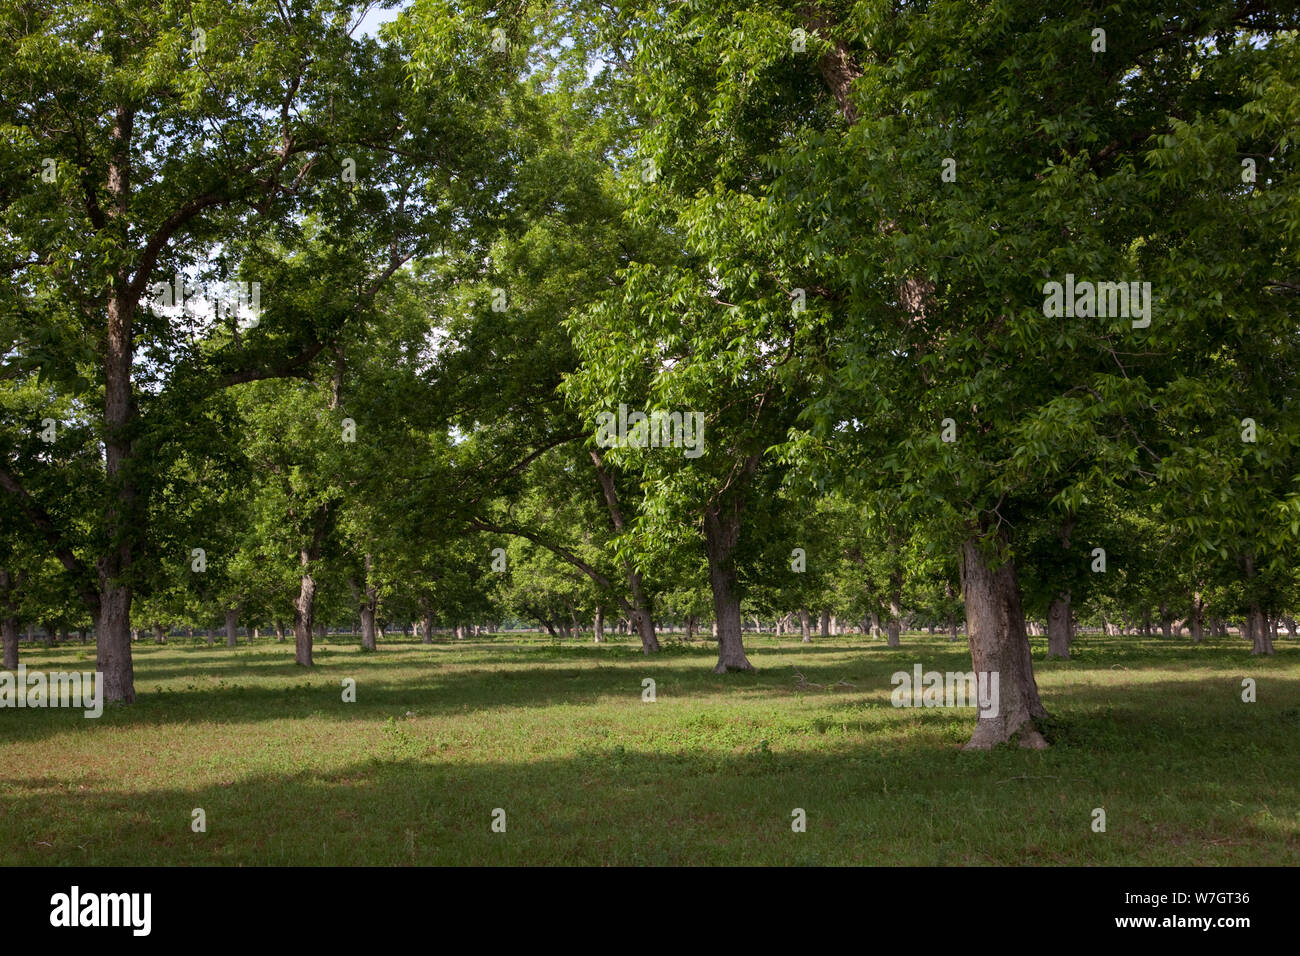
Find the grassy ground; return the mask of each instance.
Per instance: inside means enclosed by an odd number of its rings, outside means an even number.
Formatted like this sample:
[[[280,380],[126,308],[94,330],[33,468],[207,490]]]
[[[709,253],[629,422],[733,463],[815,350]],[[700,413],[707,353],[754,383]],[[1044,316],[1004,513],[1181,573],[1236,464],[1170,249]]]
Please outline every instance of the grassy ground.
[[[832,638],[802,647],[796,639],[746,636],[756,675],[711,675],[715,652],[705,641],[669,647],[650,661],[628,642],[601,646],[512,637],[452,644],[387,643],[370,655],[342,642],[321,645],[311,674],[294,666],[290,644],[208,648],[203,642],[136,645],[137,705],[109,707],[98,721],[62,710],[0,710],[0,864],[90,864],[1297,864],[1300,854],[1300,646],[1284,639],[1274,660],[1253,659],[1236,636],[1193,647],[1185,642],[1083,636],[1071,662],[1044,661],[1043,640],[1035,640],[1036,678],[1053,719],[1049,751],[962,752],[975,711],[890,707],[890,674],[919,662],[928,670],[969,670],[964,644],[910,634],[896,651],[863,637]],[[24,648],[28,669],[93,669],[93,647]],[[1257,679],[1258,703],[1241,702],[1242,677]],[[341,681],[356,678],[357,703],[342,703]],[[207,833],[191,832],[191,812],[206,810]],[[793,808],[807,813],[807,832],[791,832]],[[506,811],[506,833],[491,832],[493,808]],[[658,682],[656,703],[641,700],[646,676]],[[1092,832],[1096,807],[1106,810],[1106,833]]]

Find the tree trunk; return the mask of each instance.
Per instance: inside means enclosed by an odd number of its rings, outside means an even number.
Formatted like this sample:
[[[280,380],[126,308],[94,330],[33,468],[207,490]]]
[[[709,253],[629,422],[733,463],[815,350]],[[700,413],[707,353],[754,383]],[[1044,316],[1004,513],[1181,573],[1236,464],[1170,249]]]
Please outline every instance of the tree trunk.
[[[879,639],[882,632],[879,616],[875,610],[870,613],[870,636],[874,639]]]
[[[734,558],[735,549],[739,541],[740,521],[739,502],[711,504],[704,516],[705,548],[708,564],[717,628],[719,656],[713,673],[721,674],[737,670],[754,671],[745,653],[741,628],[740,596]]]
[[[285,640],[285,627],[283,621],[276,619],[274,623],[274,627],[277,643],[283,643]]]
[[[154,623],[155,643],[159,645],[165,644],[166,640],[166,631],[162,624],[158,623]]]
[[[210,647],[214,646],[215,637],[213,628],[205,628],[205,633],[207,645]]]
[[[226,646],[229,648],[237,647],[239,607],[225,610],[225,620]]]
[[[1195,644],[1201,643],[1204,636],[1204,604],[1200,591],[1193,593],[1190,617],[1191,633],[1192,639]]]
[[[593,643],[601,643],[605,641],[604,624],[604,611],[602,606],[597,605],[594,612],[593,625]]]
[[[368,603],[360,608],[361,634],[361,646],[364,651],[377,651],[376,620],[376,608]]]
[[[6,614],[0,621],[0,632],[3,642],[3,669],[7,671],[17,671],[19,658],[19,636],[20,622],[18,617]]]
[[[801,628],[801,643],[811,643],[810,612],[805,608],[801,608],[799,613]]]
[[[950,642],[954,642],[959,639],[955,612],[951,610],[948,612],[947,626]]]
[[[1252,640],[1252,655],[1265,655],[1270,656],[1275,654],[1266,616],[1259,604],[1252,604],[1248,613],[1245,626],[1248,639]]]
[[[830,615],[828,611],[822,610],[819,616],[819,638],[827,638],[829,634]]]
[[[294,602],[295,663],[308,667],[313,666],[314,603],[316,588],[315,580],[306,570],[309,563],[308,552],[304,549],[301,554],[301,563],[303,570],[300,582],[300,590]]]
[[[1296,623],[1294,618],[1288,617],[1283,617],[1282,621],[1287,631],[1288,638],[1295,639],[1296,635]]]
[[[100,603],[94,622],[97,639],[97,670],[104,674],[103,699],[108,702],[133,703],[135,698],[129,622],[132,597],[130,587],[106,584],[101,587]]]
[[[889,647],[899,647],[902,624],[901,592],[902,586],[902,576],[900,571],[896,570],[891,573],[891,590],[889,604],[890,617],[886,629]]]
[[[1039,698],[1033,674],[1031,651],[1025,629],[1019,586],[1013,562],[1008,560],[994,568],[994,561],[1007,555],[1007,542],[999,534],[991,543],[997,549],[992,557],[981,548],[982,538],[972,536],[964,543],[962,554],[962,585],[967,617],[967,632],[975,674],[998,675],[997,714],[988,716],[978,715],[974,732],[964,749],[987,749],[1020,736],[1020,746],[1040,749],[1047,746],[1034,721],[1048,716]]]
[[[1069,658],[1069,650],[1072,638],[1071,617],[1071,593],[1067,591],[1056,594],[1048,606],[1048,657]]]

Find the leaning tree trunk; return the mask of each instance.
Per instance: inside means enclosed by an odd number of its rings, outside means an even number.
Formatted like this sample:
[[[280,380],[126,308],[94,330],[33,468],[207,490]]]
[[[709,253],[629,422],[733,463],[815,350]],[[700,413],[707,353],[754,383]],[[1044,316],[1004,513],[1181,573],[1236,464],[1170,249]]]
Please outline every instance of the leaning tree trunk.
[[[225,610],[225,620],[226,646],[232,648],[237,647],[239,608]]]
[[[799,612],[801,628],[801,643],[810,643],[811,639],[810,616],[809,611],[805,608],[801,608]]]
[[[704,514],[705,548],[713,597],[719,649],[719,657],[713,672],[720,674],[738,670],[753,671],[753,666],[748,660],[743,646],[740,598],[734,552],[739,541],[740,521],[739,503],[734,502],[726,504],[712,504]]]
[[[975,674],[998,675],[997,714],[978,715],[974,732],[964,749],[986,749],[1019,737],[1020,746],[1040,749],[1048,746],[1034,721],[1048,717],[1039,697],[1033,673],[1031,652],[1026,632],[1019,585],[1013,562],[1007,558],[1007,542],[999,535],[992,543],[998,551],[992,557],[982,549],[980,537],[967,538],[962,551],[962,585],[967,617],[967,632]],[[995,561],[1004,558],[1004,562],[995,567]]]
[[[1068,659],[1071,640],[1071,593],[1067,591],[1056,594],[1048,606],[1048,657],[1056,657]]]

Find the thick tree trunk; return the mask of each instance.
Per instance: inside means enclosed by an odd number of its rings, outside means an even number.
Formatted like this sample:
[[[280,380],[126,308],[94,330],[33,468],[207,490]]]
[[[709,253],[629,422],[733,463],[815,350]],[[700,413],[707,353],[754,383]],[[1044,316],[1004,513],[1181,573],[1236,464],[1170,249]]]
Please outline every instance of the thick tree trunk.
[[[801,628],[801,643],[811,643],[810,612],[805,608],[801,608],[799,613]]]
[[[1071,615],[1071,595],[1069,591],[1058,593],[1049,604],[1048,613],[1048,657],[1069,658],[1069,650],[1072,638]]]
[[[239,607],[225,610],[225,622],[226,644],[227,648],[233,648],[237,646],[238,630]]]
[[[981,538],[971,536],[962,547],[962,584],[967,617],[967,632],[975,674],[998,675],[997,713],[978,716],[974,733],[964,749],[985,749],[1019,737],[1021,746],[1039,749],[1047,746],[1034,721],[1048,716],[1039,698],[1033,674],[1031,651],[1025,628],[1019,585],[1013,563],[1009,559],[994,568],[995,560],[1006,557],[1006,542],[999,537],[993,542],[1000,553],[992,558],[981,549]]]
[[[1295,639],[1296,635],[1296,623],[1294,618],[1288,617],[1283,617],[1282,621],[1287,631],[1288,638]]]
[[[130,587],[106,584],[101,586],[99,607],[94,622],[97,639],[97,670],[104,675],[103,696],[105,701],[133,703],[135,698],[129,624],[132,596]]]
[[[733,553],[739,541],[740,515],[738,502],[710,505],[704,516],[705,548],[708,564],[718,634],[719,656],[714,672],[720,674],[738,670],[753,671],[753,667],[747,658],[743,644],[739,589]]]
[[[877,612],[873,611],[869,614],[870,620],[870,636],[874,639],[879,639],[882,632],[879,616]]]
[[[426,612],[424,627],[423,643],[430,644],[433,642],[434,621],[434,616],[431,610]]]
[[[830,613],[824,609],[819,616],[819,637],[824,639],[829,636]]]
[[[285,627],[283,621],[276,619],[274,623],[274,627],[277,643],[283,643],[285,640]]]
[[[155,643],[159,645],[165,644],[166,640],[166,631],[161,623],[154,623]]]
[[[215,640],[214,630],[210,627],[205,629],[205,634],[207,645],[210,647],[214,646]]]
[[[1152,637],[1151,628],[1151,617],[1150,610],[1144,608],[1142,620],[1142,637]]]
[[[360,608],[361,634],[361,646],[363,650],[372,651],[377,650],[376,618],[376,610],[373,606],[367,605]]]

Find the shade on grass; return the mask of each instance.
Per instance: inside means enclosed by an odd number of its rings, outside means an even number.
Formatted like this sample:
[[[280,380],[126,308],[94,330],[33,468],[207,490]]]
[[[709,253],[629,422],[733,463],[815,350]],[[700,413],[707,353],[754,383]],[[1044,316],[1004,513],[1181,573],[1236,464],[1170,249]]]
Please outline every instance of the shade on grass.
[[[943,672],[970,668],[965,644],[910,634],[896,651],[859,636],[801,645],[797,637],[746,637],[757,674],[712,675],[715,649],[705,640],[647,659],[629,642],[592,645],[510,637],[452,644],[381,643],[378,653],[361,654],[353,644],[325,644],[311,673],[295,666],[286,644],[212,649],[202,643],[135,646],[139,702],[86,721],[78,711],[0,710],[0,864],[1296,864],[1300,848],[1300,648],[1284,639],[1274,660],[1254,659],[1236,636],[1196,646],[1156,639],[1081,636],[1071,661],[1045,661],[1043,641],[1035,642],[1035,672],[1049,711],[1051,750],[963,753],[975,710],[900,709],[890,706],[891,674],[917,664]],[[93,649],[23,647],[28,669],[94,669]],[[1241,702],[1242,677],[1258,681],[1258,703]],[[357,703],[343,704],[341,682],[357,680]],[[793,809],[807,810],[807,832],[791,832]],[[205,809],[208,832],[191,832],[191,812]],[[506,833],[491,832],[492,810],[506,810]],[[1107,832],[1092,832],[1092,811],[1106,809]],[[656,680],[656,702],[641,700],[645,677]]]

